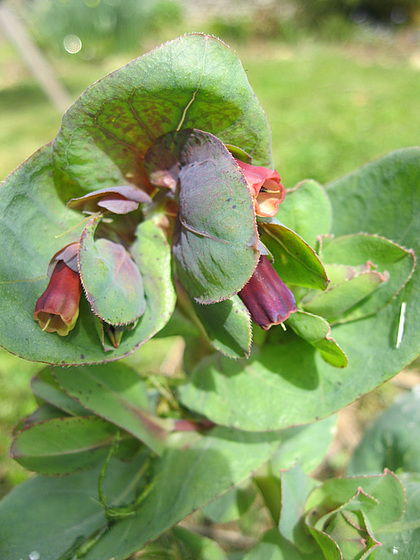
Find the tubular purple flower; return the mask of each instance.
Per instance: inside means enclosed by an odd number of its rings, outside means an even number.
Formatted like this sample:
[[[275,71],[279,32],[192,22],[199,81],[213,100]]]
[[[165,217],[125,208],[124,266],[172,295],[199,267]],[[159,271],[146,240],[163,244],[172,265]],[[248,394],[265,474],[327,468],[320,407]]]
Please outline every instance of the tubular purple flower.
[[[61,336],[65,336],[74,328],[79,314],[79,305],[81,294],[81,284],[79,274],[75,272],[61,259],[56,264],[52,273],[51,278],[46,290],[37,301],[34,314],[34,319],[39,322],[41,329],[47,332],[56,332]]]
[[[281,324],[297,309],[294,296],[290,289],[282,281],[272,266],[267,256],[261,255],[259,262],[251,278],[238,294],[247,308],[251,315],[252,320],[260,326],[263,330],[268,330],[271,326]]]

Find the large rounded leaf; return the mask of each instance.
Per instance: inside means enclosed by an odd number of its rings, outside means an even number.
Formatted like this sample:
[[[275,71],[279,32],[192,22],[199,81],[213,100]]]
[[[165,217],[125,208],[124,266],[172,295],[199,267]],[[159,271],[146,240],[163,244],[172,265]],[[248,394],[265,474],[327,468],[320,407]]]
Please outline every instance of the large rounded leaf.
[[[81,236],[79,259],[79,271],[84,290],[93,312],[105,322],[119,326],[135,322],[144,313],[146,306],[142,277],[138,268],[122,245],[104,238],[94,239],[96,228],[101,217],[97,216],[89,221]]]
[[[179,210],[174,232],[172,249],[176,274],[190,296],[200,303],[213,303],[227,299],[237,293],[250,278],[258,262],[259,254],[257,249],[258,237],[256,226],[253,201],[245,180],[233,158],[222,142],[213,135],[197,130],[174,134],[174,143],[179,151]]]
[[[399,296],[375,315],[350,323],[334,326],[330,333],[348,357],[348,367],[340,371],[325,362],[313,347],[288,332],[284,333],[279,327],[274,327],[269,334],[270,343],[255,351],[248,362],[215,357],[206,360],[198,366],[189,383],[180,389],[183,404],[216,422],[246,430],[274,430],[297,424],[307,423],[331,414],[387,380],[416,358],[419,352],[420,274],[418,268]],[[420,149],[409,149],[392,154],[331,185],[327,191],[331,197],[334,213],[333,231],[339,236],[361,231],[376,232],[420,254]],[[405,323],[402,311],[402,302],[406,304]]]
[[[133,248],[133,257],[142,275],[146,301],[146,310],[134,329],[124,333],[119,348],[106,353],[101,343],[99,319],[91,312],[88,302],[82,298],[79,318],[74,329],[64,338],[54,333],[44,333],[32,317],[36,302],[48,285],[47,270],[49,261],[55,253],[68,244],[78,240],[86,222],[81,215],[67,208],[60,197],[52,163],[50,146],[45,146],[4,181],[0,189],[0,237],[2,244],[0,255],[0,343],[7,350],[26,359],[60,365],[98,363],[115,360],[132,352],[164,326],[172,313],[175,303],[175,295],[171,277],[171,262],[170,249],[163,233],[153,222],[145,222],[139,226],[136,244]]]
[[[166,133],[184,128],[198,128],[213,133],[226,143],[241,147],[254,158],[254,164],[271,166],[271,134],[265,114],[249,84],[244,70],[235,53],[218,39],[202,34],[191,34],[167,43],[102,79],[87,90],[66,113],[54,146],[56,164],[63,170],[72,183],[75,196],[100,188],[131,183],[147,186],[148,182],[143,166],[143,156],[154,140]]]

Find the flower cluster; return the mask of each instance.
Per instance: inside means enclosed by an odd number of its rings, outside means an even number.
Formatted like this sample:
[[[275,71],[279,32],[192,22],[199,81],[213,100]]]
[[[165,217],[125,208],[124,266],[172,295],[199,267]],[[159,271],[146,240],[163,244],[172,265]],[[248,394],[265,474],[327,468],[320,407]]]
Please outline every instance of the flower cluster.
[[[131,253],[130,238],[135,239],[137,225],[154,215],[159,214],[159,226],[164,230],[167,237],[171,237],[175,229],[184,228],[194,235],[219,241],[205,231],[201,231],[186,223],[181,216],[179,193],[182,188],[182,169],[191,166],[191,162],[184,163],[182,154],[176,150],[164,152],[162,158],[170,169],[168,173],[150,171],[149,175],[152,186],[152,197],[133,185],[100,189],[82,197],[70,200],[68,206],[75,210],[80,210],[91,216],[88,226],[84,230],[81,238],[55,255],[50,264],[50,280],[46,290],[39,298],[35,307],[34,318],[45,332],[56,332],[62,336],[66,335],[75,327],[78,316],[82,287],[94,313],[102,321],[102,333],[119,332],[118,340],[111,336],[113,347],[118,346],[124,328],[133,328],[146,309],[141,275]],[[295,297],[273,268],[269,251],[264,247],[256,233],[257,244],[253,250],[257,251],[256,261],[246,279],[229,294],[220,296],[220,301],[237,293],[247,308],[253,321],[264,329],[284,322],[296,309]],[[233,159],[220,141],[215,139],[237,180],[241,182],[244,202],[250,196],[253,211],[249,215],[253,222],[251,226],[257,232],[257,219],[274,217],[285,196],[285,189],[277,172],[263,167],[254,166],[238,159]],[[108,316],[101,306],[100,299],[106,297],[98,291],[92,295],[89,288],[90,276],[99,274],[100,266],[105,266],[112,277],[105,290],[115,283],[122,292],[134,293],[127,297],[128,306],[134,310]],[[128,220],[118,221],[118,215],[124,216],[129,213],[135,213],[131,234],[127,236]],[[94,256],[88,262],[93,274],[86,272],[85,257],[80,255],[83,244],[83,256],[89,249]],[[235,209],[234,205],[225,212],[227,217]],[[200,302],[210,304],[219,300],[213,296],[213,300]],[[100,287],[102,281],[95,279],[96,284]],[[198,131],[205,139],[208,134]],[[96,243],[93,239],[94,234],[99,238]],[[189,132],[184,132],[183,137],[188,137]],[[209,259],[216,260],[213,254]]]

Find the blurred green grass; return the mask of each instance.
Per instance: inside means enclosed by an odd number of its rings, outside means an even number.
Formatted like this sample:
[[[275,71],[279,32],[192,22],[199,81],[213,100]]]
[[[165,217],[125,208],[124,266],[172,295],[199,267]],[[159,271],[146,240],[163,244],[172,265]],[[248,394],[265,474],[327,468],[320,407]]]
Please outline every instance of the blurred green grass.
[[[253,44],[235,45],[251,84],[267,114],[273,130],[274,161],[286,187],[290,188],[300,180],[311,177],[324,184],[356,168],[393,150],[419,143],[420,119],[419,103],[420,75],[419,53],[398,51],[378,45],[328,44],[311,40],[293,44],[274,42],[258,42]],[[61,117],[51,105],[9,45],[0,42],[0,178],[4,177],[38,148],[54,138],[60,125]],[[28,474],[7,457],[11,431],[15,423],[34,409],[36,404],[29,387],[30,377],[43,366],[25,362],[0,350],[0,494],[24,479]],[[52,60],[57,72],[74,100],[91,83],[135,57],[138,53],[120,54],[93,63],[68,56]],[[141,354],[136,354],[135,365],[153,373],[158,353],[152,342],[144,350],[144,362]],[[145,46],[145,51],[159,44],[152,42]]]

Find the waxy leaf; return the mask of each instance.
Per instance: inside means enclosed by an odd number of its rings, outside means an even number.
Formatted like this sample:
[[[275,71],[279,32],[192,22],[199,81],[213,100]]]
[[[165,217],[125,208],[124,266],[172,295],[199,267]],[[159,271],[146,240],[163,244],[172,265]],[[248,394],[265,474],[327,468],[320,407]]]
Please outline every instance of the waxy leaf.
[[[238,296],[233,296],[232,298],[216,303],[209,305],[202,305],[192,301],[194,309],[208,336],[213,346],[220,352],[232,358],[248,357],[250,350],[252,339],[251,323],[248,311]]]
[[[348,235],[334,239],[324,239],[321,245],[320,258],[325,265],[347,265],[355,268],[368,264],[377,272],[385,275],[387,279],[383,286],[355,308],[343,313],[338,319],[339,323],[362,318],[375,313],[392,301],[410,279],[414,271],[416,264],[414,252],[398,245],[378,235],[363,234]]]
[[[327,277],[326,272],[318,256],[312,248],[298,235],[290,229],[272,219],[271,221],[259,220],[260,237],[262,241],[274,258],[273,267],[284,282],[288,284],[323,290],[327,287],[329,281]]]
[[[67,395],[60,386],[53,375],[51,368],[45,368],[34,377],[31,381],[31,388],[34,394],[39,398],[66,413],[73,416],[82,416],[89,415],[89,411],[79,403],[74,400]]]
[[[321,355],[327,362],[336,367],[346,367],[349,363],[346,355],[331,336],[331,328],[324,318],[298,310],[288,318],[288,323],[296,334],[320,351]]]
[[[356,276],[342,283],[334,285],[323,293],[312,293],[302,299],[301,303],[306,311],[313,314],[322,316],[331,322],[339,322],[342,314],[349,312],[355,306],[377,290],[386,281],[386,277],[380,273],[375,271],[368,271]]]
[[[0,502],[0,522],[1,526],[0,547],[0,558],[28,559],[31,553],[37,552],[42,560],[55,560],[61,556],[69,556],[71,549],[76,550],[83,544],[106,527],[108,523],[104,510],[98,499],[97,484],[103,464],[87,471],[64,477],[51,477],[39,476],[31,478],[17,487]],[[104,484],[104,491],[110,503],[115,506],[129,502],[134,499],[139,482],[139,475],[144,465],[144,457],[140,457],[130,463],[123,463],[112,458]]]
[[[219,428],[215,428],[204,437],[197,434],[174,434],[170,445],[156,465],[151,490],[142,503],[135,515],[115,523],[86,556],[86,560],[101,560],[111,556],[117,560],[123,560],[131,553],[141,548],[147,542],[154,539],[191,512],[207,503],[250,476],[271,455],[278,444],[278,434],[252,434]],[[125,538],[121,539],[123,533]]]
[[[143,186],[146,190],[151,187],[143,167],[143,155],[156,139],[166,133],[184,128],[198,128],[216,134],[223,142],[238,146],[250,154],[257,165],[271,166],[271,135],[266,116],[248,82],[246,74],[236,54],[218,39],[202,34],[191,34],[179,38],[165,44],[107,76],[86,90],[64,116],[61,128],[54,144],[55,163],[70,181],[75,197],[97,189],[98,184],[105,188],[128,184]]]
[[[320,184],[313,180],[304,180],[291,189],[287,190],[285,199],[279,207],[276,217],[277,220],[295,232],[307,242],[312,247],[316,247],[318,236],[330,233],[332,224],[332,213],[331,204],[324,188]]]
[[[44,474],[62,475],[88,468],[100,461],[104,460],[115,437],[116,428],[111,424],[93,416],[79,417],[57,418],[33,424],[25,428],[16,435],[11,446],[11,456],[20,464],[26,468]]]
[[[79,264],[80,276],[85,293],[93,311],[96,315],[107,323],[118,326],[125,325],[135,322],[144,313],[146,306],[142,277],[138,268],[123,246],[104,238],[94,239],[95,231],[102,216],[96,216],[90,220],[82,234],[80,243]]]
[[[376,552],[376,556],[375,560],[388,560],[398,558],[405,560],[410,560],[416,557],[420,548],[420,534],[419,530],[420,522],[420,502],[419,498],[420,486],[420,475],[417,473],[402,473],[399,477],[404,486],[406,498],[406,503],[404,512],[399,521],[380,527],[375,531],[375,535],[381,541],[382,545]]]
[[[227,299],[238,292],[251,276],[258,262],[259,253],[257,249],[258,239],[252,197],[244,178],[231,154],[219,139],[208,133],[197,130],[184,130],[164,136],[156,142],[146,156],[147,168],[150,175],[169,172],[171,177],[164,180],[168,183],[172,180],[179,185],[179,209],[174,228],[172,251],[174,258],[175,274],[191,297],[200,303],[208,304]],[[167,151],[176,161],[168,161]]]
[[[163,451],[167,430],[171,427],[171,423],[154,416],[147,397],[146,386],[135,371],[121,363],[92,366],[65,369],[54,368],[53,373],[58,382],[67,394],[91,411],[128,432],[146,444],[154,451],[159,454]]]
[[[416,255],[420,255],[420,148],[410,148],[392,153],[329,185],[326,189],[332,203],[334,220],[332,231],[337,238],[362,231],[390,239],[401,247],[412,248]],[[417,357],[420,351],[420,271],[418,266],[398,297],[373,316],[341,325],[333,329],[333,336],[345,350],[350,362],[345,375],[351,375],[351,385],[344,381],[341,389],[349,396],[367,392],[399,371]],[[386,282],[378,293],[386,287]],[[402,312],[403,302],[406,312]],[[365,369],[369,362],[369,371]]]
[[[401,518],[405,504],[405,495],[403,486],[397,477],[389,471],[385,471],[383,475],[335,479],[330,479],[312,492],[305,506],[307,512],[305,520],[309,530],[323,550],[327,559],[343,558],[356,559],[368,554],[381,544],[375,535],[378,529],[396,522]]]

